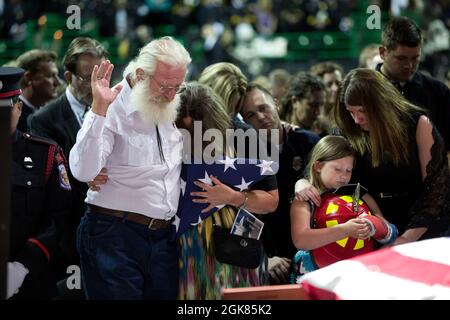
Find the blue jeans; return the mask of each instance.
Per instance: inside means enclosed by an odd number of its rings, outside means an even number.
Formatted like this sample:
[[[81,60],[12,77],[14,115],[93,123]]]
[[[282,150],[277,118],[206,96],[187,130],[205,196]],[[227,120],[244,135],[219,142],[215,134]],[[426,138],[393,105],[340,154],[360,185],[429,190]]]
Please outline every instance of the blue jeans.
[[[172,235],[173,230],[171,226],[157,230],[150,230],[146,226],[112,216],[88,212],[82,219],[77,232],[77,247],[80,254],[82,282],[87,299],[131,299],[135,300],[148,299],[176,299],[178,291],[178,256],[177,247]]]

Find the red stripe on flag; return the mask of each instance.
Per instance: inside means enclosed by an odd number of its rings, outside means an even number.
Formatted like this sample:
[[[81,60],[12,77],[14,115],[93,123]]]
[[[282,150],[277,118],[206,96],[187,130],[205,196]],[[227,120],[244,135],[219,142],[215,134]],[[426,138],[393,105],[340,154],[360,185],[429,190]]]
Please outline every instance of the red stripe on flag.
[[[342,300],[335,292],[324,289],[321,288],[313,285],[306,281],[302,283],[302,287],[305,292],[306,292],[308,299],[315,300]]]
[[[369,270],[380,272],[400,278],[418,282],[430,285],[438,284],[444,286],[450,286],[450,266],[448,265],[432,261],[419,259],[404,255],[390,248],[388,249],[378,251],[352,259],[353,260],[363,263]]]

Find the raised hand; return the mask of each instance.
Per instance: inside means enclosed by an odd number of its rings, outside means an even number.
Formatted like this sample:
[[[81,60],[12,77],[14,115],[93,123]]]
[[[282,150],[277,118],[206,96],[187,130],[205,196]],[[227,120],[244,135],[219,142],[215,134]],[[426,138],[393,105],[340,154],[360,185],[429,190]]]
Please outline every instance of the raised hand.
[[[91,77],[91,85],[93,97],[92,111],[97,114],[102,116],[106,116],[106,113],[109,106],[116,97],[123,87],[119,84],[112,88],[110,88],[110,83],[112,72],[114,67],[109,60],[107,60],[102,62],[100,66],[94,66]]]

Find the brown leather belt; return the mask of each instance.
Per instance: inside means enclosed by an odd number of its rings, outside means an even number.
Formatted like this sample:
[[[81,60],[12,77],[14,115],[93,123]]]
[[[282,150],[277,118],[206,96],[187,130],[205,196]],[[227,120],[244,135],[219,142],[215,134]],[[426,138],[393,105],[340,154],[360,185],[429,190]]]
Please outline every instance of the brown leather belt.
[[[149,229],[154,230],[165,228],[171,224],[171,220],[165,220],[153,218],[148,217],[137,213],[117,210],[101,207],[94,205],[90,204],[88,205],[90,213],[94,213],[110,215],[119,218],[134,222],[139,224],[146,225]]]

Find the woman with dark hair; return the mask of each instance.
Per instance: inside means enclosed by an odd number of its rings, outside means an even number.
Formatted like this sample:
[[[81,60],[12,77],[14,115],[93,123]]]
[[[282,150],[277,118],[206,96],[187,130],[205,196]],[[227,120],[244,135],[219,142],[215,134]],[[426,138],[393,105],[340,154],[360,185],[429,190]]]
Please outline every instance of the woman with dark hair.
[[[280,118],[287,122],[304,129],[311,130],[315,121],[319,115],[321,109],[326,101],[326,93],[325,86],[322,80],[317,77],[305,72],[298,72],[292,79],[289,84],[288,88],[281,101],[281,105]]]
[[[353,179],[366,187],[377,202],[386,218],[398,227],[400,234],[395,244],[403,243],[446,234],[449,229],[450,193],[450,177],[445,148],[442,138],[422,109],[410,103],[397,91],[395,87],[378,72],[368,69],[355,69],[350,72],[343,81],[338,92],[338,102],[334,109],[335,120],[342,133],[346,137],[357,152],[357,158]],[[317,190],[303,180],[295,185],[298,199],[308,199],[320,204],[320,198]]]
[[[217,130],[221,133],[222,137],[226,137],[226,130],[232,128],[232,123],[229,116],[224,108],[222,98],[215,93],[213,89],[195,82],[186,83],[186,89],[180,96],[180,106],[178,110],[176,122],[177,127],[188,130],[190,137],[190,141],[185,141],[185,156],[190,156],[196,153],[191,149],[197,145],[194,142],[195,135],[194,128],[194,121],[198,121],[205,130],[213,128]],[[219,150],[223,153],[226,148],[224,139],[219,146],[219,141],[214,141],[214,150]],[[202,140],[202,151],[212,142]],[[191,143],[187,147],[186,143]]]

